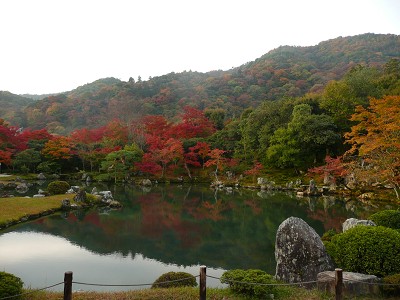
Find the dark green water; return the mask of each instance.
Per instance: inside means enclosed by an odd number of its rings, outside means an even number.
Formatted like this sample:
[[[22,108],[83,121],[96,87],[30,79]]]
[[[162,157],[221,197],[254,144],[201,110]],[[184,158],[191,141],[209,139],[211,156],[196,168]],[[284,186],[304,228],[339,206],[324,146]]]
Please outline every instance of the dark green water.
[[[58,214],[16,226],[0,233],[0,269],[18,275],[28,287],[39,288],[63,281],[64,271],[74,271],[74,281],[93,283],[122,284],[152,283],[161,274],[170,271],[185,271],[197,276],[200,264],[208,267],[208,274],[218,277],[226,270],[239,268],[246,269],[252,268],[261,269],[274,275],[275,271],[274,247],[276,231],[281,222],[291,216],[301,217],[320,234],[332,228],[340,231],[342,222],[349,217],[364,217],[370,215],[371,211],[334,197],[316,198],[297,198],[293,193],[252,191],[242,189],[231,192],[221,191],[217,193],[205,186],[167,186],[161,185],[147,190],[133,186],[125,186],[97,187],[103,190],[110,189],[116,199],[123,203],[123,208],[118,210],[95,209]],[[96,290],[129,289],[129,288],[108,288],[80,286],[73,289]],[[219,286],[218,281],[209,281],[209,285]]]

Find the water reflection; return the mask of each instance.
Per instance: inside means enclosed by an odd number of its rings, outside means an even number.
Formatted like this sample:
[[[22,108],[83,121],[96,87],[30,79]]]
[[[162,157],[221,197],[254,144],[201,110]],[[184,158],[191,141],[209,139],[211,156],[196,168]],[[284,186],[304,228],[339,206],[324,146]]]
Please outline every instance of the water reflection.
[[[152,283],[157,277],[168,271],[183,270],[195,275],[199,273],[199,265],[206,265],[208,269],[207,273],[219,277],[224,270],[240,268],[245,269],[261,269],[273,274],[275,270],[274,247],[276,230],[281,222],[291,216],[301,217],[320,234],[329,229],[339,230],[343,221],[349,217],[356,217],[365,215],[365,208],[352,204],[350,212],[346,207],[346,203],[339,198],[297,198],[291,193],[272,192],[274,193],[245,190],[220,191],[216,193],[207,187],[159,186],[146,190],[133,186],[99,187],[99,189],[112,189],[115,198],[123,203],[123,208],[118,210],[91,209],[57,214],[11,228],[0,235],[0,269],[20,276],[27,286],[38,288],[62,281],[64,271],[74,271],[74,281],[114,284]],[[210,281],[209,285],[219,285],[219,283]],[[78,287],[84,289],[94,289],[94,287]],[[88,192],[94,187],[88,186]]]
[[[196,276],[199,272],[199,266],[179,266],[171,264],[167,264],[151,259],[146,258],[140,254],[131,254],[124,256],[117,252],[106,255],[102,255],[91,252],[77,245],[72,244],[65,239],[47,234],[31,232],[15,232],[5,234],[0,237],[0,246],[1,268],[22,278],[26,287],[40,288],[49,286],[63,281],[65,271],[73,270],[73,280],[79,282],[122,285],[151,284],[159,275],[171,271],[184,271]],[[95,287],[75,284],[74,289],[106,291],[113,290],[127,290],[137,288],[148,288],[148,285],[140,287]],[[224,270],[210,268],[208,273],[220,278]],[[222,286],[215,280],[209,283],[214,286]],[[62,290],[62,285],[51,290]]]

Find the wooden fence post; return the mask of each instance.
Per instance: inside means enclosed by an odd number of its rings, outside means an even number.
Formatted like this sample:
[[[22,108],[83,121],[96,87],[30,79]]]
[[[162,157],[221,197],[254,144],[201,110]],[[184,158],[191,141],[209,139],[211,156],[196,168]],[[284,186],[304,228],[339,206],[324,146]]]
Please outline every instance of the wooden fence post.
[[[63,300],[72,300],[72,284],[73,272],[71,271],[67,271],[69,272],[65,272],[64,277],[64,296]]]
[[[335,269],[335,299],[338,300],[342,300],[343,298],[343,276],[342,269],[337,269],[339,268]]]
[[[200,300],[206,300],[206,266],[201,266],[200,269],[200,280],[199,278],[200,284]]]

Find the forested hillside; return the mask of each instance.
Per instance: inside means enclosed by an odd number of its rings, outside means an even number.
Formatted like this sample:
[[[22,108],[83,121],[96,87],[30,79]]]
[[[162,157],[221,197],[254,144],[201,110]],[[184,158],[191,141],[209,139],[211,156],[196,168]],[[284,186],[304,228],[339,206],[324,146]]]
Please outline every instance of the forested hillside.
[[[132,78],[127,82],[112,78],[101,79],[68,92],[46,98],[26,106],[22,113],[16,115],[10,114],[4,116],[6,120],[13,124],[34,129],[46,128],[53,133],[66,134],[78,128],[93,128],[106,124],[111,120],[117,118],[124,122],[128,123],[145,115],[161,115],[172,119],[182,112],[182,108],[188,105],[200,109],[224,109],[225,120],[240,116],[245,108],[256,107],[266,100],[276,100],[303,96],[307,93],[321,92],[329,81],[340,79],[351,69],[359,64],[372,67],[380,67],[393,58],[399,58],[400,36],[392,35],[362,34],[358,36],[339,38],[322,42],[316,46],[302,47],[282,46],[253,61],[227,71],[214,71],[206,73],[193,72],[171,73],[144,81]]]
[[[244,180],[255,182],[255,176],[283,168],[295,174],[313,174],[324,177],[327,182],[362,187],[375,185],[393,188],[400,200],[400,57],[394,57],[400,47],[398,35],[367,35],[335,39],[310,48],[281,47],[255,61],[228,71],[217,71],[204,74],[195,72],[172,73],[145,81],[131,79],[127,82],[112,78],[101,79],[68,92],[30,103],[6,93],[7,99],[18,99],[22,106],[28,103],[23,112],[10,117],[21,122],[24,127],[14,126],[7,120],[0,119],[0,161],[3,169],[24,173],[40,171],[46,173],[88,171],[98,180],[124,181],[143,176],[153,176],[159,179],[171,178],[190,181],[223,179],[238,183]]]

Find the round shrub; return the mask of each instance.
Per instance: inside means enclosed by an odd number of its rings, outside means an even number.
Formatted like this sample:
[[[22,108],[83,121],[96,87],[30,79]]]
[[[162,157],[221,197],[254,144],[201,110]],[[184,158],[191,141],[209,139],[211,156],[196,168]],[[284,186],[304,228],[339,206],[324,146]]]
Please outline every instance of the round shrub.
[[[387,227],[395,229],[400,229],[400,211],[398,210],[385,210],[376,213],[370,216],[369,219],[373,221],[376,225],[381,226]]]
[[[169,272],[162,275],[152,284],[152,288],[162,288],[181,287],[185,286],[194,287],[198,285],[194,276],[188,273],[184,272]]]
[[[246,270],[238,269],[234,269],[236,270],[225,271],[221,277],[221,282],[229,285],[230,289],[236,293],[243,294],[249,296],[263,299],[267,298],[270,294],[274,294],[276,291],[276,287],[272,286],[252,284],[245,284],[248,283],[252,283],[269,284],[278,283],[274,280],[273,276],[261,270],[253,269]]]
[[[400,273],[400,233],[393,229],[380,226],[357,226],[340,234],[333,236],[331,240],[326,246],[327,251],[333,259],[338,267],[342,268],[346,271],[355,272],[379,276],[381,277],[393,274]]]
[[[21,294],[23,292],[22,287],[23,289],[23,284],[22,280],[18,277],[12,274],[4,272],[0,272],[0,298],[4,298]],[[19,297],[14,297],[11,299],[22,299]]]
[[[54,181],[50,183],[49,184],[47,188],[49,194],[53,195],[64,194],[69,190],[70,186],[67,181]]]

